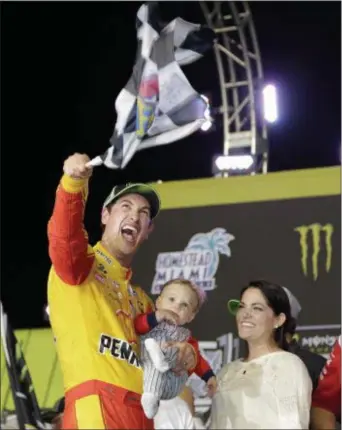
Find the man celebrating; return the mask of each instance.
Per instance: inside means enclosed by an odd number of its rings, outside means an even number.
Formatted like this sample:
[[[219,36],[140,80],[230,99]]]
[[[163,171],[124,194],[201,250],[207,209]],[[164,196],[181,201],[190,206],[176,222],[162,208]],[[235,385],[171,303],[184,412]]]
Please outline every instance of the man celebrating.
[[[142,242],[146,240],[153,229],[153,220],[158,213],[160,205],[158,194],[150,186],[143,184],[132,184],[114,187],[104,203],[101,218],[103,229],[102,240],[93,247],[89,245],[83,222],[89,179],[93,170],[87,167],[90,158],[83,154],[74,154],[64,162],[64,174],[57,190],[54,210],[48,225],[49,253],[52,263],[48,284],[48,296],[51,324],[56,340],[57,351],[64,379],[65,395],[65,407],[63,421],[63,429],[153,429],[153,422],[145,417],[140,402],[142,387],[142,371],[139,360],[139,347],[133,324],[136,314],[153,311],[153,303],[142,290],[130,285],[132,259]],[[191,369],[196,366],[197,353],[188,343],[178,343],[179,352],[177,372]]]

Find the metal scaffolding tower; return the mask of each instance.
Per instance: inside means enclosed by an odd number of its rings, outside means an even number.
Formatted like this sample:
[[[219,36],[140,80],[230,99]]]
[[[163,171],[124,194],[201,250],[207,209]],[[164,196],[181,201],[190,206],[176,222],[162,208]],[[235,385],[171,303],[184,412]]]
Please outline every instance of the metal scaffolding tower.
[[[255,29],[250,9],[247,2],[234,2],[230,1],[210,2],[199,1],[208,25],[217,33],[217,42],[214,47],[220,86],[222,104],[219,111],[223,116],[223,136],[224,142],[223,155],[246,153],[253,155],[261,155],[261,171],[267,174],[268,158],[267,130],[262,110],[262,89],[264,84],[262,63]]]

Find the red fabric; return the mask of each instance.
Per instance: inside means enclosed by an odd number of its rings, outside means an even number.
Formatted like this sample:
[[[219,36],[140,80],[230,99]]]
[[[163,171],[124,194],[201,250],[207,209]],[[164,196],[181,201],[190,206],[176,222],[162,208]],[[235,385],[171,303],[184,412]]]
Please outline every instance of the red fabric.
[[[341,335],[339,339],[335,344],[328,360],[321,374],[317,389],[314,391],[312,401],[312,406],[320,408],[331,412],[338,417],[341,415]]]
[[[146,314],[141,314],[136,317],[134,321],[135,330],[137,334],[142,335],[143,335],[149,332],[151,329],[150,325],[149,325],[147,317],[148,317],[148,313],[144,313]]]
[[[98,395],[100,400],[103,420],[105,424],[105,429],[112,429],[153,430],[153,420],[147,419],[143,411],[141,404],[141,396],[135,393],[126,390],[120,387],[94,380],[82,384],[68,391],[65,397],[65,409],[63,419],[62,429],[78,429],[75,406],[78,399],[91,395]]]
[[[62,422],[61,429],[64,430],[78,429],[77,421],[76,416],[75,403],[68,403],[65,407],[62,419]]]
[[[193,372],[194,373],[200,377],[201,377],[207,373],[208,371],[212,370],[208,362],[204,359],[200,353],[198,341],[195,338],[191,337],[187,340],[188,343],[192,345],[196,353],[197,357],[197,364],[194,369],[189,372],[190,376]]]
[[[84,193],[80,192],[76,193],[69,193],[60,185],[57,190],[55,204],[52,216],[48,225],[49,255],[55,270],[60,279],[67,284],[72,285],[78,285],[85,281],[91,270],[95,258],[93,253],[88,253],[88,238],[83,223],[85,204]]]

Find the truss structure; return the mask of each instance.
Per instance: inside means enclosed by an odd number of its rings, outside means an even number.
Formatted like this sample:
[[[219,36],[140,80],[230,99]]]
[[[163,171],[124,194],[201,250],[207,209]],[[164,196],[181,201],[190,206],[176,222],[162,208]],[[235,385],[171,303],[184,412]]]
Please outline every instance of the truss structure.
[[[219,111],[223,117],[223,155],[238,154],[248,154],[260,156],[260,170],[267,174],[268,158],[267,129],[262,110],[262,92],[264,81],[262,63],[254,24],[248,2],[234,2],[230,1],[210,2],[199,1],[200,5],[204,14],[207,24],[217,33],[217,41],[214,48],[220,85],[221,97],[221,104]]]

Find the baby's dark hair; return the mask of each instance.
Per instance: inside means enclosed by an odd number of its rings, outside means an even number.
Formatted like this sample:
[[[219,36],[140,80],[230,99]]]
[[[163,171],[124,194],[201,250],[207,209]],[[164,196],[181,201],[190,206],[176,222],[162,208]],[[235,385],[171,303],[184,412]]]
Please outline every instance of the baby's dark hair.
[[[197,308],[196,306],[195,312],[198,312],[206,300],[207,296],[204,290],[196,285],[192,281],[181,278],[176,278],[171,280],[170,280],[163,285],[161,289],[160,294],[162,294],[163,290],[167,287],[172,284],[178,284],[190,288],[196,293],[198,301]]]

